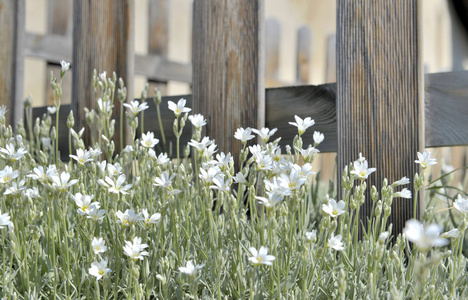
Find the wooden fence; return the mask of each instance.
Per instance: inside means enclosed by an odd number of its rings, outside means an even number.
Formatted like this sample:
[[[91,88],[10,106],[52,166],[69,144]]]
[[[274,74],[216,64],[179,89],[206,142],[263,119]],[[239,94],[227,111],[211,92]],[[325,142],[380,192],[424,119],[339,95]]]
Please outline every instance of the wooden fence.
[[[370,183],[380,187],[384,176],[391,181],[406,176],[411,177],[418,170],[414,163],[417,151],[432,147],[468,144],[468,72],[441,73],[422,76],[419,11],[417,0],[402,1],[370,0],[351,1],[339,0],[337,4],[337,29],[336,38],[330,36],[329,45],[336,45],[336,59],[330,58],[327,62],[331,69],[336,64],[336,73],[330,72],[326,79],[337,78],[337,83],[314,86],[299,86],[265,89],[264,73],[268,74],[268,80],[277,80],[278,66],[271,29],[278,25],[273,21],[265,22],[263,18],[264,0],[213,1],[195,0],[193,12],[193,66],[179,64],[166,59],[167,49],[160,47],[166,39],[164,13],[168,0],[152,1],[150,10],[152,50],[148,56],[135,56],[132,52],[132,30],[133,4],[123,0],[104,0],[97,2],[75,0],[73,8],[73,39],[53,33],[43,36],[25,34],[25,54],[40,56],[55,64],[61,59],[72,60],[74,86],[71,106],[62,107],[62,123],[71,107],[78,113],[84,103],[86,87],[75,83],[91,78],[91,70],[80,67],[91,66],[116,72],[121,76],[130,79],[134,71],[152,80],[160,82],[175,80],[192,83],[193,94],[184,96],[195,111],[204,114],[209,122],[205,133],[217,139],[220,151],[239,152],[239,143],[232,138],[236,127],[277,127],[283,144],[291,142],[296,130],[288,125],[295,114],[316,119],[315,129],[324,132],[328,139],[318,148],[322,151],[337,151],[338,170],[342,170],[347,163],[356,159],[361,151],[379,171],[370,177]],[[2,57],[9,57],[10,61],[18,61],[23,54],[18,47],[23,37],[21,23],[24,1],[0,0],[0,31]],[[20,91],[18,81],[7,79],[4,74],[21,74],[21,64],[10,63],[0,76],[0,87],[11,93],[2,93],[1,104],[19,104],[10,91]],[[310,31],[302,30],[299,35],[297,82],[307,83],[307,73],[302,65],[309,63]],[[412,201],[395,199],[390,220],[394,225],[394,232],[401,232],[406,220],[412,216],[413,206]],[[163,106],[164,126],[171,129],[173,115]],[[154,117],[145,118],[145,128],[157,132]],[[369,214],[371,203],[365,202],[363,215]],[[312,143],[311,134],[305,134],[304,145]],[[37,108],[34,113],[39,116],[45,108]],[[164,97],[163,101],[173,100],[180,97]],[[50,1],[56,5],[63,5],[63,1]],[[265,32],[269,32],[270,40],[264,40]],[[146,115],[155,114],[153,106]],[[115,42],[119,49],[110,49]]]

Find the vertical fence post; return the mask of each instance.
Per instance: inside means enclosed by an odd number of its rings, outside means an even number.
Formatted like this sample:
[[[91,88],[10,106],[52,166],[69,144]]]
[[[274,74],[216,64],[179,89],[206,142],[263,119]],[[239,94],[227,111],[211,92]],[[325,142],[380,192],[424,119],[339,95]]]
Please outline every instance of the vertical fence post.
[[[47,3],[48,10],[47,25],[48,33],[56,35],[67,36],[71,36],[72,26],[72,11],[73,5],[72,0],[48,0]],[[50,74],[52,70],[56,77],[60,74],[61,68],[60,64],[47,62],[47,69],[45,78],[46,94],[46,100],[45,105],[53,105],[53,93],[50,82]],[[63,80],[63,86],[62,103],[68,104],[71,99],[71,92],[72,78],[71,74],[67,74]]]
[[[336,47],[336,34],[332,34],[327,37],[327,52],[326,63],[325,82],[327,83],[336,82],[336,72],[337,74],[336,57],[337,57],[336,52],[337,48]]]
[[[279,73],[280,51],[281,27],[279,20],[272,18],[266,20],[265,25],[265,80],[267,86],[279,86]]]
[[[194,111],[203,114],[207,120],[206,134],[215,139],[220,151],[231,152],[237,162],[240,152],[241,142],[234,138],[234,133],[238,127],[258,127],[264,125],[264,68],[262,35],[263,25],[263,0],[245,0],[223,1],[195,0],[194,4],[193,31],[193,93]]]
[[[360,151],[368,159],[370,167],[377,167],[377,172],[370,176],[369,189],[371,184],[380,187],[384,178],[388,178],[390,183],[406,175],[413,182],[413,174],[419,170],[414,162],[417,158],[416,153],[424,148],[423,86],[420,59],[421,58],[418,29],[418,0],[387,1],[383,0],[367,0],[351,1],[339,0],[337,10],[337,115],[338,137],[338,179],[340,180],[343,168],[350,162],[356,160]],[[398,198],[393,200],[392,211],[389,222],[393,223],[393,234],[399,234],[404,227],[406,220],[413,217],[413,204],[412,200]],[[368,194],[360,217],[369,216],[372,204]],[[413,189],[412,183],[408,188]]]
[[[74,0],[73,13],[73,69],[72,108],[74,112],[76,128],[81,128],[86,126],[84,107],[97,109],[97,99],[95,99],[92,84],[92,76],[94,68],[99,72],[106,71],[108,76],[112,76],[112,72],[116,72],[117,78],[122,77],[127,88],[127,100],[133,99],[134,48],[133,34],[134,28],[134,1],[112,0],[88,1]],[[116,149],[120,149],[119,123],[120,104],[116,99],[113,117],[116,121],[114,139]]]
[[[306,26],[302,26],[298,31],[297,38],[298,36],[297,47],[296,74],[296,82],[300,85],[307,84],[309,81],[310,54],[311,48],[311,34],[310,29]]]
[[[168,53],[169,35],[169,10],[170,0],[149,0],[149,8],[148,12],[149,16],[148,21],[148,53],[166,57]],[[155,86],[159,89],[164,96],[167,92],[167,82],[150,82],[150,95]]]
[[[14,127],[19,120],[23,118],[23,98],[24,46],[25,16],[25,0],[0,0],[0,105],[6,105],[9,111],[6,116],[6,124],[10,124]]]

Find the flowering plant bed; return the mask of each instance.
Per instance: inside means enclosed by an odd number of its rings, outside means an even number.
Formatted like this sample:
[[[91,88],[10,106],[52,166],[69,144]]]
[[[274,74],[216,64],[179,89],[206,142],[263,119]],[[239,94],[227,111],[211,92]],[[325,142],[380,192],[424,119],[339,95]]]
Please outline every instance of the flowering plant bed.
[[[406,177],[392,183],[385,181],[380,192],[370,186],[374,207],[367,226],[362,228],[362,239],[358,239],[360,222],[356,216],[365,200],[368,176],[377,170],[369,167],[366,159],[361,156],[346,168],[342,180],[343,200],[324,195],[315,179],[311,164],[318,151],[315,147],[324,139],[322,134],[314,132],[315,145],[304,146],[301,138],[315,122],[309,118],[296,118],[290,124],[299,128],[294,143],[282,153],[277,140],[269,142],[276,130],[239,128],[234,135],[243,145],[236,172],[232,155],[217,151],[215,141],[201,135],[201,129],[206,123],[202,115],[191,115],[183,99],[168,106],[175,114],[174,133],[179,138],[188,119],[194,127],[193,137],[182,157],[171,160],[166,154],[155,150],[161,143],[152,131],[136,138],[139,114],[143,114],[148,105],[135,101],[126,105],[123,83],[116,90],[117,80],[102,74],[93,78],[99,109],[87,112],[87,120],[97,134],[91,134],[92,148],[85,148],[82,130],[75,133],[72,113],[67,122],[70,139],[70,162],[60,161],[57,142],[61,89],[61,80],[53,80],[55,107],[33,126],[29,117],[26,128],[20,124],[16,133],[4,124],[6,108],[0,109],[0,181],[1,205],[0,224],[1,244],[1,297],[7,299],[157,299],[191,298],[216,299],[329,299],[333,298],[348,299],[467,299],[466,260],[461,251],[467,225],[468,203],[465,194],[459,194],[453,206],[453,219],[459,225],[444,233],[432,210],[425,213],[423,225],[416,219],[408,221],[403,234],[391,239],[391,224],[387,224],[393,199],[397,197],[417,199],[417,194],[424,186],[426,168],[436,163],[427,152],[418,154],[421,172],[414,177],[415,192],[403,187],[410,182]],[[112,138],[115,132],[112,117],[115,92],[122,107],[128,108],[127,119],[133,142],[116,155]],[[260,145],[247,146],[248,141],[254,138],[253,132],[263,141]],[[64,64],[60,79],[69,68]],[[55,128],[51,119],[55,113]],[[177,139],[177,156],[180,145]]]

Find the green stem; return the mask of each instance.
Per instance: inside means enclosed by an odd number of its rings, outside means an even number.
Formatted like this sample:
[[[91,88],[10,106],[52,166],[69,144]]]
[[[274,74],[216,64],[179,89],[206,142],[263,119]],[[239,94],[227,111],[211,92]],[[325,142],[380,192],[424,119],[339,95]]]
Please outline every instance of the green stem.
[[[156,106],[157,110],[157,114],[159,125],[161,136],[161,140],[162,138],[164,152],[167,152],[166,145],[166,141],[163,126],[161,117],[159,104],[157,105]]]

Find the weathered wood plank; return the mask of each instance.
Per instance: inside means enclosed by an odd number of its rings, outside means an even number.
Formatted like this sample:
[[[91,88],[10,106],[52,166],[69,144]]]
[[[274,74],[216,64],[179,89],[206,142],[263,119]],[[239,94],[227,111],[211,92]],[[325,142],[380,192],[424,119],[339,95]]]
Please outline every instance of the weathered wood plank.
[[[336,82],[336,71],[337,73],[336,64],[336,34],[332,34],[327,37],[327,50],[325,79],[327,83]]]
[[[73,4],[72,0],[48,0],[47,3],[48,12],[47,23],[47,30],[49,34],[52,34],[71,37],[72,27],[72,12]],[[53,93],[50,84],[50,76],[51,72],[59,76],[61,69],[61,65],[53,62],[47,62],[47,69],[45,74],[46,98],[46,104],[51,105],[53,104]],[[62,86],[63,88],[62,103],[67,104],[71,102],[72,79],[71,70],[63,79]]]
[[[311,34],[310,29],[306,26],[302,26],[304,27],[299,28],[298,33],[297,49],[296,68],[296,81],[298,85],[307,84],[309,81],[310,56],[311,46]]]
[[[427,147],[434,147],[460,145],[468,144],[468,71],[456,72],[430,74],[425,76],[425,142]]]
[[[265,71],[266,85],[270,87],[281,85],[278,79],[279,72],[280,50],[281,26],[278,20],[274,18],[270,18],[266,20],[265,25]]]
[[[72,16],[73,0],[47,0],[48,15],[47,22],[47,31],[52,34],[63,35],[63,36],[67,35],[71,36],[72,30],[72,23],[71,25]]]
[[[96,69],[100,72],[106,71],[110,77],[114,71],[118,78],[122,78],[126,84],[128,101],[133,99],[134,50],[133,39],[134,30],[133,26],[134,8],[133,1],[116,0],[84,1],[74,0],[73,17],[74,22],[73,35],[73,69],[72,108],[75,113],[75,124],[77,129],[86,126],[84,107],[97,109],[97,99],[94,99],[94,93],[92,85],[92,78],[93,70]],[[118,132],[120,107],[119,103],[115,103],[114,116],[116,120],[116,132]],[[120,149],[120,134],[114,134],[114,141],[116,149]]]
[[[6,123],[15,126],[18,121],[23,117],[23,93],[24,51],[23,52],[24,45],[25,15],[25,4],[24,0],[0,0],[0,105],[6,105],[9,111],[6,115]]]
[[[372,184],[380,187],[384,178],[392,182],[405,176],[412,178],[419,169],[414,162],[417,158],[416,153],[424,149],[424,133],[422,69],[420,63],[420,52],[418,30],[418,9],[417,0],[398,1],[370,0],[351,1],[339,0],[337,4],[337,122],[338,144],[337,150],[338,174],[337,178],[341,178],[343,168],[349,163],[357,159],[360,151],[367,158],[371,167],[376,167],[378,171],[369,177],[368,187]],[[396,198],[393,202],[389,223],[393,223],[393,234],[401,233],[407,220],[413,217],[413,202],[406,199]],[[361,208],[363,221],[370,215],[372,201],[367,194],[366,201]],[[409,187],[412,191],[412,182]]]
[[[150,80],[159,81],[164,81],[173,80],[187,83],[191,83],[192,79],[191,63],[181,63],[172,61],[159,55],[135,55],[135,73],[146,77]],[[58,35],[43,35],[27,33],[25,44],[25,55],[28,56],[40,58],[52,63],[59,64],[61,60],[72,61],[72,42],[71,38]]]
[[[148,54],[159,55],[167,58],[169,41],[169,14],[170,0],[149,0],[148,3],[149,7],[148,12]],[[167,91],[167,82],[159,82],[152,80],[149,83],[149,90],[153,91],[155,87],[159,89],[162,95],[166,95]]]
[[[234,138],[234,132],[239,127],[259,127],[258,119],[265,114],[259,109],[264,101],[263,73],[258,72],[263,68],[259,63],[262,52],[260,41],[262,35],[260,22],[263,22],[263,0],[212,1],[204,0],[194,0],[193,29],[193,95],[194,111],[203,114],[207,119],[206,134],[215,139],[220,151],[231,152],[234,157],[238,157],[242,143]]]

